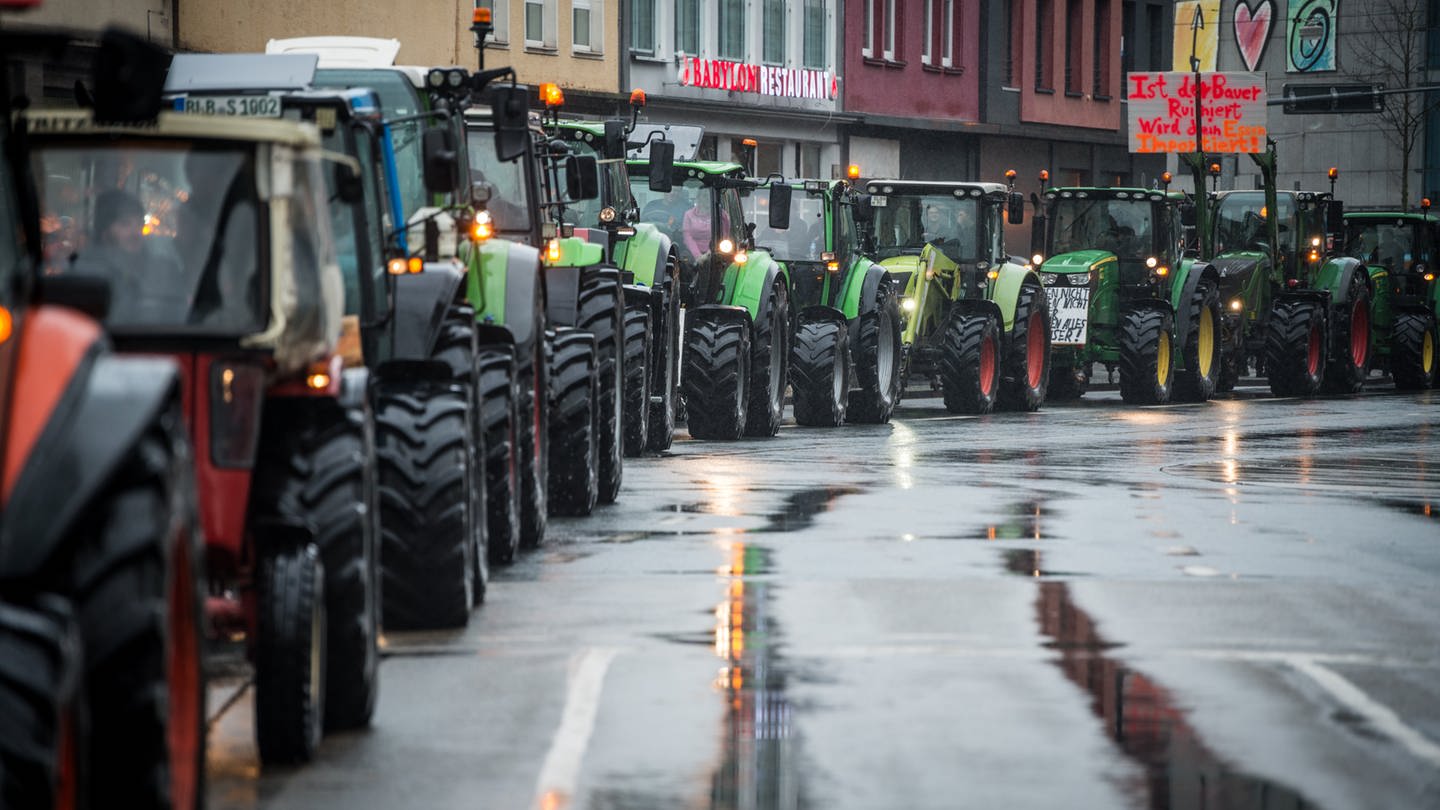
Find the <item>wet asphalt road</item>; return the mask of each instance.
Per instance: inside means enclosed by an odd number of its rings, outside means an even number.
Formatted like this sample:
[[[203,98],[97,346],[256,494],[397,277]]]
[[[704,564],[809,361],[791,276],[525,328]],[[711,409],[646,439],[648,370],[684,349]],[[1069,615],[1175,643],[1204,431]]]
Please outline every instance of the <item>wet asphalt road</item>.
[[[488,601],[465,632],[388,637],[379,708],[371,730],[328,738],[310,768],[259,773],[251,740],[250,694],[228,681],[212,691],[211,808],[1079,808],[1440,808],[1440,391],[1402,395],[1379,386],[1362,396],[1305,401],[1273,399],[1258,385],[1206,405],[1132,409],[1104,391],[1036,413],[953,419],[934,399],[908,399],[892,424],[819,431],[788,426],[774,439],[722,444],[680,441],[665,458],[628,461],[622,501],[585,520],[554,521],[552,543],[494,575]]]

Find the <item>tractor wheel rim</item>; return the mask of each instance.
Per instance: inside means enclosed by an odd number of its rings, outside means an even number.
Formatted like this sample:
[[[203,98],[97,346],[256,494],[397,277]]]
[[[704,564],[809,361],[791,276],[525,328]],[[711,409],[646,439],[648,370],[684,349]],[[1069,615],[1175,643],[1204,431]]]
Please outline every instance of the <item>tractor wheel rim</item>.
[[[1157,341],[1156,374],[1157,386],[1164,387],[1170,378],[1171,372],[1171,352],[1170,337],[1168,332],[1161,331]]]
[[[1428,375],[1432,372],[1434,365],[1434,340],[1432,332],[1428,329],[1423,333],[1421,352],[1421,367],[1424,374]]]
[[[174,541],[176,549],[168,592],[169,640],[166,651],[169,692],[167,739],[170,760],[171,794],[174,806],[184,808],[196,806],[198,786],[196,770],[200,743],[198,736],[201,720],[198,710],[201,683],[199,651],[196,642],[198,629],[195,624],[195,607],[197,600],[191,565],[188,532],[183,526]]]
[[[767,393],[772,404],[779,401],[783,393],[784,381],[780,378],[783,361],[783,354],[782,331],[785,327],[783,320],[777,319],[772,313],[771,334],[769,352]]]
[[[1198,370],[1202,378],[1210,378],[1214,365],[1214,355],[1215,349],[1213,313],[1208,307],[1202,310],[1198,326]]]
[[[1045,351],[1043,328],[1044,325],[1040,314],[1037,310],[1028,317],[1026,358],[1027,366],[1027,386],[1032,390],[1038,389],[1042,382],[1044,369]]]
[[[1318,322],[1312,319],[1307,350],[1307,373],[1312,376],[1319,373],[1320,360],[1322,344],[1321,333]]]
[[[987,335],[981,340],[979,369],[980,373],[980,392],[987,397],[993,392],[996,367],[996,354],[995,341],[993,335]]]
[[[1350,348],[1353,365],[1357,368],[1363,368],[1368,356],[1369,334],[1369,314],[1368,307],[1364,301],[1356,301],[1352,306],[1350,333]]]
[[[838,404],[842,402],[846,393],[844,383],[845,365],[845,355],[837,345],[832,366],[832,403]]]
[[[881,309],[880,314],[876,364],[877,374],[877,386],[882,395],[890,389],[891,382],[895,372],[895,359],[896,353],[895,337],[892,332],[892,321],[889,313]]]

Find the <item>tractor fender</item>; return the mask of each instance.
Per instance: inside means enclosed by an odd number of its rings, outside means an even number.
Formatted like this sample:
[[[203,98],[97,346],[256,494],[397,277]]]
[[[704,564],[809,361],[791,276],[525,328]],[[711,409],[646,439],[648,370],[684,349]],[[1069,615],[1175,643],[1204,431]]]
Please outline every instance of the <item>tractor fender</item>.
[[[394,383],[440,383],[447,384],[455,378],[454,369],[445,361],[427,359],[395,359],[379,364],[374,373],[374,379],[377,384]]]
[[[893,284],[893,278],[886,268],[863,258],[856,268],[856,274],[861,276],[859,283],[852,282],[846,293],[842,306],[843,311],[852,322],[858,322],[859,318],[875,310],[879,304],[878,291],[882,284]]]
[[[790,285],[788,271],[783,264],[777,262],[766,252],[752,252],[744,265],[731,265],[737,271],[736,283],[729,297],[730,304],[744,307],[757,322],[768,315],[769,300],[768,291],[778,280],[788,291]]]
[[[441,325],[451,305],[456,302],[465,276],[460,265],[452,262],[425,263],[423,272],[396,276],[394,303],[394,357],[398,360],[416,360],[430,357],[436,344]]]
[[[962,314],[986,314],[996,319],[997,323],[1003,323],[1003,314],[1000,308],[994,301],[986,299],[958,299],[950,302],[947,308],[947,313]]]
[[[6,507],[6,519],[0,527],[0,580],[34,577],[53,558],[72,529],[119,466],[165,410],[180,407],[180,371],[173,360],[163,358],[119,357],[109,354],[103,342],[95,342],[77,366],[15,480]]]
[[[545,271],[548,295],[546,311],[549,322],[558,326],[573,326],[577,323],[581,280],[581,268],[576,266],[546,266]]]
[[[1329,290],[1317,289],[1284,289],[1275,296],[1275,303],[1298,300],[1318,303],[1323,307],[1328,307],[1331,301]]]
[[[1187,345],[1190,328],[1190,309],[1188,303],[1202,281],[1210,281],[1218,286],[1219,274],[1212,266],[1202,261],[1182,260],[1176,270],[1179,283],[1173,284],[1171,292],[1171,305],[1174,316],[1174,329],[1180,346]]]
[[[1024,266],[1005,263],[995,268],[999,274],[993,283],[990,299],[998,308],[1001,313],[1001,322],[1002,332],[1007,335],[1012,334],[1015,313],[1020,293],[1025,286],[1032,286],[1038,290],[1043,290],[1038,273]]]
[[[632,274],[636,283],[649,287],[660,287],[665,281],[666,259],[672,248],[672,240],[651,223],[640,223],[635,225],[636,233],[624,241],[622,267]]]
[[[739,322],[748,326],[752,324],[752,319],[749,311],[745,307],[716,304],[706,304],[693,307],[686,308],[684,319],[687,323],[705,319],[721,322]]]
[[[514,242],[492,241],[485,244],[478,267],[470,274],[468,295],[476,311],[478,327],[499,326],[509,331],[519,354],[544,337],[542,325],[536,321],[535,312],[545,312],[548,284],[538,248]]]
[[[812,305],[806,307],[799,312],[796,319],[796,326],[807,323],[826,322],[834,322],[849,325],[850,320],[846,318],[843,312],[827,305]]]
[[[1316,278],[1316,287],[1329,292],[1332,302],[1341,308],[1349,304],[1350,287],[1354,276],[1358,274],[1362,277],[1368,290],[1371,284],[1369,272],[1360,260],[1352,257],[1336,257],[1328,260],[1323,264]]]

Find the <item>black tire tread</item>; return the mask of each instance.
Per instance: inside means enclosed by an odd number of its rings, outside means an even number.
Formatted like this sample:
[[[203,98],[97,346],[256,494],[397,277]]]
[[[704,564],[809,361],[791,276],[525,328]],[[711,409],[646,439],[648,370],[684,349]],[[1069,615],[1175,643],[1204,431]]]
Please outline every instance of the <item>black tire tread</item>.
[[[1435,364],[1436,344],[1436,329],[1434,320],[1430,315],[1412,312],[1402,312],[1396,316],[1391,347],[1391,372],[1396,388],[1403,390],[1423,390],[1434,386],[1436,374]],[[1423,356],[1424,339],[1428,333],[1431,341],[1432,351],[1431,368],[1424,369]]]
[[[1048,298],[1039,288],[1027,285],[1021,288],[1017,297],[1013,327],[1010,338],[1008,352],[1004,360],[997,402],[997,407],[1007,410],[1034,412],[1039,409],[1045,400],[1050,380],[1050,344]],[[1029,385],[1028,342],[1031,316],[1038,308],[1045,333],[1043,358],[1039,384],[1033,387]]]
[[[322,674],[325,666],[324,573],[317,548],[308,544],[300,548],[285,547],[263,550],[257,575],[258,597],[258,625],[255,642],[255,696],[256,734],[261,762],[267,765],[291,765],[309,762],[317,751],[322,731],[325,696],[322,677],[321,695],[312,694],[310,687],[312,671],[312,644],[319,643]],[[321,639],[313,639],[313,618],[316,611],[320,614]]]
[[[782,420],[786,384],[788,375],[790,325],[787,292],[782,282],[778,281],[770,289],[766,316],[755,321],[752,331],[748,394],[748,406],[744,429],[745,436],[766,437],[777,435]],[[769,389],[772,381],[770,364],[771,352],[778,352],[779,359],[777,392],[772,396]]]
[[[521,430],[518,409],[519,393],[517,385],[515,357],[509,346],[482,348],[477,361],[480,419],[480,427],[483,437],[487,513],[486,552],[491,564],[504,565],[513,562],[520,546],[521,480],[521,459],[517,433]]]
[[[599,501],[599,437],[595,409],[599,402],[597,395],[599,387],[595,339],[591,333],[572,329],[560,329],[554,341],[554,358],[551,371],[548,502],[551,514],[559,516],[587,516]]]
[[[849,351],[848,328],[844,322],[828,320],[804,321],[796,332],[791,353],[790,378],[794,416],[799,425],[815,427],[835,427],[844,423],[852,397],[846,396],[849,390],[848,365],[845,355]],[[841,377],[839,398],[834,396],[836,374]]]
[[[650,408],[651,385],[650,380],[649,348],[652,339],[650,314],[648,309],[639,306],[626,308],[624,330],[624,452],[626,456],[641,457],[649,444]]]
[[[1128,310],[1122,314],[1120,325],[1120,358],[1119,362],[1120,390],[1122,400],[1128,404],[1149,405],[1168,404],[1173,388],[1175,357],[1172,343],[1169,380],[1158,380],[1158,354],[1161,341],[1170,338],[1173,331],[1173,318],[1167,310],[1154,306]]]
[[[902,344],[899,302],[890,284],[882,282],[878,287],[876,305],[874,309],[861,315],[858,321],[858,333],[850,344],[853,353],[857,388],[850,392],[845,418],[852,423],[881,424],[889,421],[900,399],[903,386],[901,370]],[[888,328],[891,332],[893,350],[892,363],[892,378],[887,384],[879,378],[880,337],[882,328]]]
[[[618,276],[594,270],[583,273],[579,295],[577,328],[594,335],[598,386],[596,408],[598,456],[598,503],[613,503],[618,497],[623,479],[625,401],[624,396],[625,311],[623,289]]]
[[[941,352],[938,365],[944,404],[949,412],[960,414],[987,414],[993,410],[999,386],[999,329],[994,318],[987,314],[967,313],[956,313],[948,319],[943,327]],[[985,393],[981,378],[981,366],[982,347],[987,340],[991,342],[996,352],[995,374],[990,383],[989,394]]]
[[[1324,353],[1327,347],[1326,341],[1321,341],[1322,353],[1317,374],[1309,374],[1307,364],[1309,337],[1315,319],[1319,319],[1323,325],[1323,316],[1319,303],[1289,298],[1275,302],[1271,312],[1266,337],[1266,349],[1265,368],[1272,393],[1277,396],[1312,396],[1319,391],[1325,363]]]
[[[712,440],[736,440],[744,433],[748,400],[749,329],[746,323],[732,320],[698,319],[687,327],[684,372],[682,376],[682,387],[687,405],[687,427],[692,438]]]
[[[1175,370],[1172,399],[1182,402],[1205,402],[1212,398],[1219,385],[1223,363],[1220,336],[1221,324],[1220,301],[1218,290],[1209,282],[1200,282],[1190,298],[1189,311],[1190,334],[1186,336],[1182,354],[1184,368]],[[1208,376],[1200,374],[1199,324],[1201,314],[1207,310],[1211,313],[1213,355]]]

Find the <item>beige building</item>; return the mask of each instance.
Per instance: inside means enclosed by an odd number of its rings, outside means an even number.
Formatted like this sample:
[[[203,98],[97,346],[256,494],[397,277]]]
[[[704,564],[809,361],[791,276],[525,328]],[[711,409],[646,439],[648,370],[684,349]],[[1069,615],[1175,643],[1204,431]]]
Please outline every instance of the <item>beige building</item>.
[[[163,0],[177,4],[176,49],[183,51],[218,52],[262,52],[268,39],[326,35],[346,35],[393,38],[402,42],[397,63],[423,65],[460,65],[474,70],[478,61],[469,29],[476,3],[492,8],[495,28],[486,51],[485,67],[514,66],[521,82],[536,84],[552,80],[567,88],[606,94],[618,90],[619,50],[619,0],[410,0],[394,3],[371,0],[247,0],[241,4],[208,0]]]

